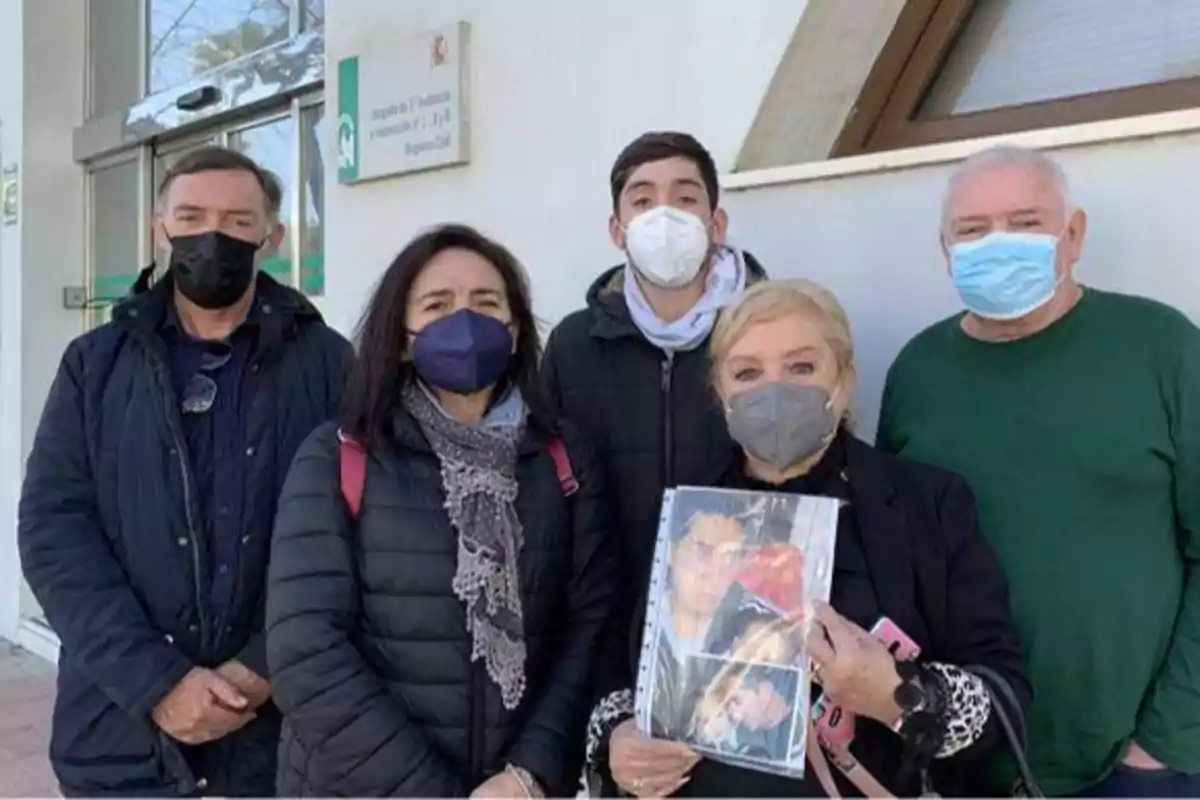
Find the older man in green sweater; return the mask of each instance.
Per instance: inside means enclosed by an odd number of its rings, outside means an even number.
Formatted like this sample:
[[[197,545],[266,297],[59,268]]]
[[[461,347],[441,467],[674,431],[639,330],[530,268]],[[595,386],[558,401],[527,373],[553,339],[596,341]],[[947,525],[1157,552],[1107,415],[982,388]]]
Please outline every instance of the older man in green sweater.
[[[1036,695],[1029,722],[1031,766],[1049,795],[1200,797],[1200,330],[1181,313],[1159,302],[1080,286],[1073,273],[1084,242],[1086,215],[1071,204],[1064,175],[1052,159],[1033,151],[1001,146],[971,157],[952,175],[946,196],[941,239],[952,277],[966,310],[923,331],[904,348],[888,374],[878,441],[885,449],[957,471],[967,477],[978,495],[981,525],[1008,575],[1013,611],[1022,634]]]

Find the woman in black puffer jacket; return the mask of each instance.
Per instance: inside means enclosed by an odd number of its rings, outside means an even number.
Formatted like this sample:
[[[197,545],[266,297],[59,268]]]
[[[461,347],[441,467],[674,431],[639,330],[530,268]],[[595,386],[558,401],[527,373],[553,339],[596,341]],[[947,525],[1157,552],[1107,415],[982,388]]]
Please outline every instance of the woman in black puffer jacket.
[[[299,451],[282,493],[274,535],[268,589],[268,652],[275,700],[284,713],[278,788],[282,796],[365,796],[510,797],[573,794],[582,759],[594,655],[614,590],[615,568],[593,456],[574,435],[540,413],[535,392],[539,345],[526,279],[517,261],[501,246],[463,226],[446,226],[421,235],[406,247],[384,275],[362,323],[356,370],[347,391],[341,425],[319,428]]]

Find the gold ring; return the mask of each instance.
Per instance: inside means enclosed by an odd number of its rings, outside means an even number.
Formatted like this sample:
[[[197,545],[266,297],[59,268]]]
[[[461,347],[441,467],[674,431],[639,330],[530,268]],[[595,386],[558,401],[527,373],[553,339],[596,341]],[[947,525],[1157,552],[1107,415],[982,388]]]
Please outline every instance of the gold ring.
[[[632,782],[632,786],[634,794],[640,794],[643,788],[643,783],[642,779],[638,778]]]

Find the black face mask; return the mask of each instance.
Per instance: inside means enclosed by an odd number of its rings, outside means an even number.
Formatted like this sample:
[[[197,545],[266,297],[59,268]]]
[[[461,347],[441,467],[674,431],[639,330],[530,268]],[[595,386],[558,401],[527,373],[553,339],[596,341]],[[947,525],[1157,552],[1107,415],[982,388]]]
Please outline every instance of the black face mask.
[[[173,275],[175,284],[186,298],[202,308],[213,310],[230,307],[245,295],[254,277],[255,255],[261,246],[214,230],[199,234],[171,237],[170,271]]]

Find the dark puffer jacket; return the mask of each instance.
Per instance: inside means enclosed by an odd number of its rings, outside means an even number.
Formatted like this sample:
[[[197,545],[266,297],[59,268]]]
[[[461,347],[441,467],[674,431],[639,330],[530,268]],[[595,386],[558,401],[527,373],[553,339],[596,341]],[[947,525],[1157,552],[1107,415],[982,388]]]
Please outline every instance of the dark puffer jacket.
[[[268,606],[268,652],[276,700],[285,714],[279,762],[279,792],[285,796],[464,796],[509,763],[528,769],[554,797],[574,794],[581,767],[585,728],[591,704],[591,674],[614,588],[614,566],[598,474],[591,454],[575,436],[564,437],[579,490],[567,498],[540,437],[528,432],[519,450],[517,507],[525,542],[519,561],[527,651],[525,698],[515,711],[506,710],[482,663],[470,661],[472,642],[463,605],[452,589],[458,540],[447,515],[438,459],[410,416],[397,414],[396,447],[370,457],[360,519],[352,522],[340,489],[337,433],[333,425],[320,428],[301,449],[283,491],[272,550]]]
[[[705,485],[720,476],[738,449],[729,437],[723,413],[712,388],[707,345],[670,355],[649,342],[635,324],[623,295],[624,267],[617,266],[603,274],[588,290],[587,307],[568,316],[550,334],[542,367],[551,401],[562,416],[579,426],[598,451],[612,487],[621,545],[621,573],[630,590],[620,595],[612,619],[611,644],[625,646],[633,609],[649,570],[664,488],[680,485]],[[631,674],[600,675],[600,694],[631,685]],[[749,284],[766,279],[764,269],[752,255],[743,251]]]
[[[222,740],[199,747],[180,747],[150,721],[151,710],[193,666],[215,667],[234,657],[265,676],[264,583],[273,517],[287,468],[303,439],[337,411],[351,349],[347,340],[324,325],[318,312],[302,295],[261,274],[258,279],[259,335],[244,386],[244,431],[247,484],[245,512],[233,534],[242,547],[229,618],[220,625],[209,599],[211,545],[192,522],[198,512],[177,399],[170,380],[166,346],[157,332],[172,294],[169,278],[117,307],[113,321],[77,338],[67,349],[46,402],[28,462],[19,511],[19,542],[24,572],[61,644],[51,749],[54,770],[66,796],[178,796],[194,792],[202,779],[208,791],[228,795],[259,795],[272,792],[280,715],[269,702],[252,723]]]

